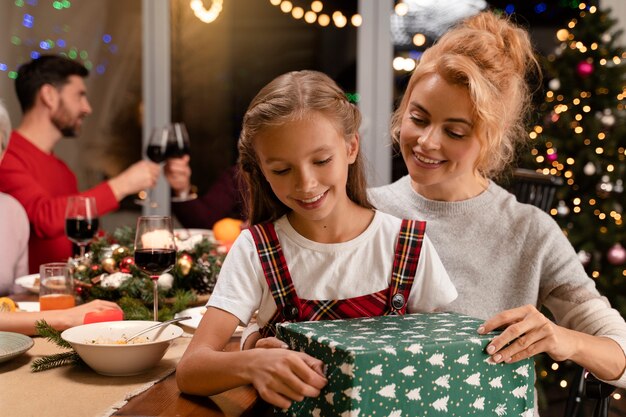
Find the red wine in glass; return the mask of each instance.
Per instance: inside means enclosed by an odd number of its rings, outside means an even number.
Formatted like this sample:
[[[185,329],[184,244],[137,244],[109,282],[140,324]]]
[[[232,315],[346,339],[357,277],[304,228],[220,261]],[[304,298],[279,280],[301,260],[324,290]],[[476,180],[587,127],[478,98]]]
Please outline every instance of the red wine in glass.
[[[88,244],[95,236],[99,227],[99,218],[90,218],[92,219],[76,217],[77,218],[67,218],[65,222],[65,231],[68,238],[72,241],[78,244]]]
[[[84,259],[85,248],[97,233],[99,225],[99,219],[96,206],[96,202],[94,197],[80,196],[72,196],[68,198],[65,215],[65,232],[67,237],[73,242],[79,246],[80,250],[80,259]]]
[[[158,276],[172,269],[176,259],[176,251],[173,249],[139,249],[135,251],[135,265],[144,272],[149,275],[154,279],[158,279]]]
[[[164,162],[167,158],[167,148],[160,145],[153,144],[149,144],[146,150],[146,156],[152,161],[156,163],[160,163]]]
[[[153,297],[154,303],[153,316],[155,321],[158,321],[158,276],[170,270],[175,265],[176,259],[176,248],[175,244],[171,218],[168,216],[141,216],[138,218],[135,239],[134,256],[135,264],[140,270],[149,275],[153,282]]]

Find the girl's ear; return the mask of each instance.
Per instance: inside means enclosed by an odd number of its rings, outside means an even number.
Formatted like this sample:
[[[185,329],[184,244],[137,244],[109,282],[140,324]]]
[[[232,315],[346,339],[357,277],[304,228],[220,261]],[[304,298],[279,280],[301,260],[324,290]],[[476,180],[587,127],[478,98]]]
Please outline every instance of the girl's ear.
[[[358,133],[355,133],[348,141],[346,144],[348,163],[351,164],[355,162],[358,155],[360,138]]]

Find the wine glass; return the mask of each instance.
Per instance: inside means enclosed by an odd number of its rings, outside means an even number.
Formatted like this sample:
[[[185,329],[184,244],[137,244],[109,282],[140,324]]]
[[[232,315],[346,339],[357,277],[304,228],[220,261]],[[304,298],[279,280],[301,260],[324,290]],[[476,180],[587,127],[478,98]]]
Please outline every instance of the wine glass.
[[[189,135],[185,126],[183,123],[174,123],[165,126],[154,128],[152,132],[145,152],[148,159],[156,163],[161,164],[169,158],[179,158],[190,153]],[[147,201],[139,201],[138,204],[147,204],[153,208],[159,207],[152,197],[152,189],[147,192]]]
[[[168,142],[166,152],[166,158],[179,158],[190,154],[190,144],[188,132],[184,123],[174,123],[169,126],[169,131]]]
[[[72,196],[68,198],[65,215],[65,234],[70,240],[79,246],[80,252],[79,260],[83,261],[85,254],[85,248],[94,237],[98,230],[99,226],[99,220],[96,205],[96,201],[94,197],[78,196]]]
[[[135,264],[138,268],[150,276],[153,282],[153,292],[154,304],[153,317],[155,321],[158,321],[158,285],[157,281],[160,275],[172,269],[176,260],[176,249],[171,217],[167,216],[140,216],[138,219],[135,240],[135,250],[134,254]]]
[[[151,133],[145,152],[147,158],[156,163],[161,164],[167,159],[167,154],[168,144],[170,140],[171,130],[169,126],[155,127]],[[157,203],[153,200],[152,193],[152,188],[147,193],[147,200],[143,200],[142,197],[136,202],[141,205],[145,205],[146,204],[153,208],[158,207]],[[139,194],[146,195],[145,191]]]

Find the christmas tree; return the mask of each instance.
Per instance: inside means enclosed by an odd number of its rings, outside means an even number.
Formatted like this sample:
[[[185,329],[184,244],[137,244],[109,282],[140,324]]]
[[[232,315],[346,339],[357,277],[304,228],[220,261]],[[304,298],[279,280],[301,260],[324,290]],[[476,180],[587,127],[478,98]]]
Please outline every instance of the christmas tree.
[[[615,28],[616,20],[610,17],[610,9],[602,11],[595,6],[580,4],[579,16],[569,21],[566,27],[557,30],[556,36],[560,43],[554,52],[545,59],[544,68],[545,94],[539,107],[539,121],[529,132],[533,146],[526,164],[540,172],[562,177],[564,185],[558,189],[554,207],[551,212],[576,250],[589,275],[594,278],[599,291],[610,299],[612,305],[626,317],[626,232],[622,211],[625,204],[624,183],[626,175],[626,114],[623,101],[626,96],[626,69],[623,64],[626,54],[616,43],[621,32]]]

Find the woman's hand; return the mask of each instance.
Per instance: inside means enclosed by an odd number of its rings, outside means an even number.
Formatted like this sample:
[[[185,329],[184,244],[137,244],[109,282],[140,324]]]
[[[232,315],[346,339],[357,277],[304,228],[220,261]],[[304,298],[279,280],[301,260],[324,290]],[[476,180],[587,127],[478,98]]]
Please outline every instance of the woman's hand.
[[[249,378],[261,397],[267,402],[282,409],[290,408],[292,401],[301,401],[306,397],[318,397],[321,389],[328,383],[323,371],[324,366],[323,362],[304,353],[292,351],[285,349],[267,349],[257,355],[249,364]]]
[[[499,328],[504,328],[503,332],[494,338],[487,347],[486,351],[496,363],[502,362],[513,363],[533,356],[539,353],[545,352],[556,361],[571,359],[577,350],[577,339],[575,333],[552,322],[532,305],[528,305],[500,312],[488,320],[477,330],[482,335]]]

